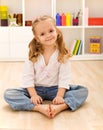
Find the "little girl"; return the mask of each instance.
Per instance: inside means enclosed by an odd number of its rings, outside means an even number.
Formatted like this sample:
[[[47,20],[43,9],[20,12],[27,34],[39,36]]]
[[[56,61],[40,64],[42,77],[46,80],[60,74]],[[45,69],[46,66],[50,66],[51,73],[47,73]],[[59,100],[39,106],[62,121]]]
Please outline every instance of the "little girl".
[[[63,40],[63,36],[60,30],[56,27],[55,22],[55,21],[52,17],[48,16],[43,16],[39,18],[38,18],[34,21],[32,25],[32,29],[34,36],[32,40],[29,45],[29,58],[25,63],[23,78],[23,83],[22,88],[12,89],[7,89],[4,94],[4,97],[7,103],[15,110],[28,110],[37,111],[45,115],[50,118],[52,118],[56,115],[62,111],[67,109],[73,111],[77,109],[84,103],[86,99],[88,94],[88,90],[84,87],[79,85],[71,85],[69,84],[70,80],[70,71],[69,67],[70,61],[69,62],[70,54],[67,48],[66,48]],[[43,101],[47,100],[51,101],[51,104],[44,104]]]

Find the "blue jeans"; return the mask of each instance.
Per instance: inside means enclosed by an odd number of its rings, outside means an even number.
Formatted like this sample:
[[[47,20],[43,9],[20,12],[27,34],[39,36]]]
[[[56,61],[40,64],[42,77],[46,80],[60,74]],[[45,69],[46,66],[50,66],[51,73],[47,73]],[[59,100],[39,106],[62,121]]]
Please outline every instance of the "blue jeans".
[[[25,88],[19,88],[15,89],[7,89],[4,94],[4,98],[9,105],[15,110],[31,110],[36,106],[32,103],[31,103],[30,99],[30,95],[29,94]],[[68,109],[73,111],[79,108],[85,101],[88,95],[88,91],[87,88],[79,85],[70,85],[70,89],[68,90],[66,90],[66,92],[64,96],[64,100],[67,105],[68,105],[70,109]],[[58,89],[58,86],[46,87],[40,86],[39,86],[35,87],[35,88],[39,96],[41,96],[43,100],[48,100],[52,101],[55,97],[57,93]]]

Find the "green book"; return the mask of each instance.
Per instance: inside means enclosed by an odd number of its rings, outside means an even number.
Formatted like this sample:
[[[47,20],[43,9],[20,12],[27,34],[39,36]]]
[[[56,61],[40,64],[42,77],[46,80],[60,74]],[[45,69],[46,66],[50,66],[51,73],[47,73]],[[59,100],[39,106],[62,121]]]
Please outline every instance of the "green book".
[[[73,51],[73,55],[76,55],[77,54],[80,43],[80,40],[78,40],[77,39],[76,44]]]

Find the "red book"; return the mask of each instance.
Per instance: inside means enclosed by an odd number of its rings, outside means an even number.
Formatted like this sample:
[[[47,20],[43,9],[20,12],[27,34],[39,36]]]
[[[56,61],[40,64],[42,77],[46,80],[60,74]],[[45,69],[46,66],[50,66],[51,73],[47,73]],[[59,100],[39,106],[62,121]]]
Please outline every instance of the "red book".
[[[103,18],[101,17],[97,17],[99,18],[93,17],[95,18],[88,18],[88,25],[91,26],[95,25],[93,26],[98,25],[96,26],[100,25],[99,26],[103,25]]]

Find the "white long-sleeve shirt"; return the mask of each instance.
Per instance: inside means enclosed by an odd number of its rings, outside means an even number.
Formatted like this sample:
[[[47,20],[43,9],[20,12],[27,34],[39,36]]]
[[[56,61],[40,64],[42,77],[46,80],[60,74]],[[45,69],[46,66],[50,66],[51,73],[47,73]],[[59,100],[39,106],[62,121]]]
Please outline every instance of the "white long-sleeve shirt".
[[[66,63],[62,63],[58,62],[58,50],[56,50],[52,55],[49,60],[48,66],[47,64],[46,66],[45,62],[44,58],[42,54],[40,55],[39,56],[37,62],[34,63],[29,60],[26,61],[24,66],[23,81],[22,87],[25,88],[39,86],[43,86],[48,87],[58,85],[58,87],[60,87],[64,88],[69,89],[70,75],[70,70],[69,65],[70,67],[69,59]]]

